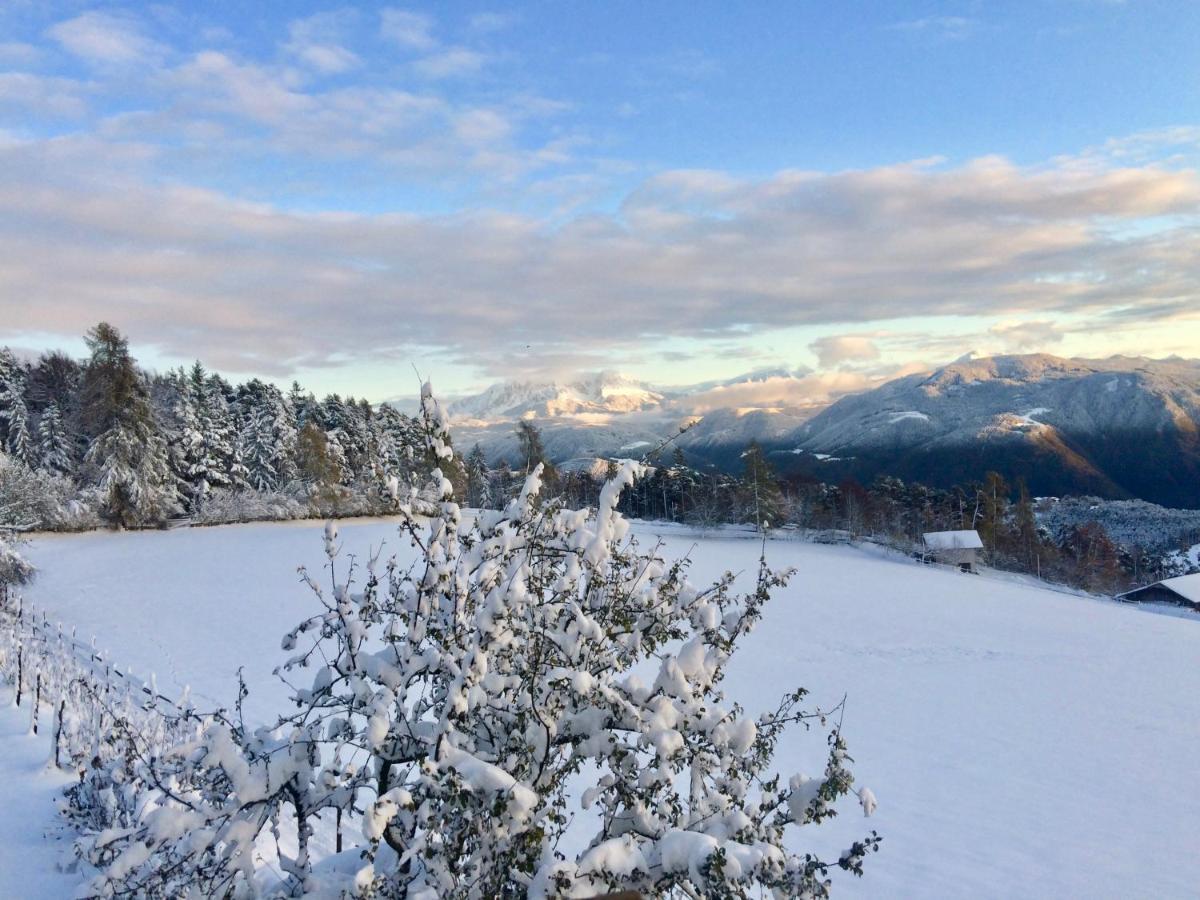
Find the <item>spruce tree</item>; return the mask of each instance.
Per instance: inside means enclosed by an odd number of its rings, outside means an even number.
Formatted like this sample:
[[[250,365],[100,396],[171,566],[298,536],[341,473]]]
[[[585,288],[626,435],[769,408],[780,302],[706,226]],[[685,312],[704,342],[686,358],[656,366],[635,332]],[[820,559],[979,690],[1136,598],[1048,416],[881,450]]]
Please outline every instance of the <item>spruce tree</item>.
[[[21,447],[28,451],[28,413],[24,398],[25,384],[25,371],[8,347],[0,348],[0,448],[28,462],[28,455],[22,455],[13,447]]]
[[[490,508],[492,504],[490,477],[485,454],[480,444],[476,443],[468,455],[465,464],[467,480],[467,502],[469,506],[479,509]]]
[[[748,495],[747,500],[749,507],[747,511],[755,520],[756,527],[763,528],[773,525],[777,525],[782,517],[782,497],[776,475],[761,446],[757,441],[751,440],[743,454],[744,478]]]
[[[40,467],[53,474],[67,474],[73,469],[72,444],[70,436],[67,432],[60,409],[57,402],[51,402],[42,415],[39,425],[39,445]]]
[[[8,433],[6,447],[9,454],[32,468],[36,463],[36,448],[29,429],[29,415],[21,388],[14,387],[9,402],[7,414]]]

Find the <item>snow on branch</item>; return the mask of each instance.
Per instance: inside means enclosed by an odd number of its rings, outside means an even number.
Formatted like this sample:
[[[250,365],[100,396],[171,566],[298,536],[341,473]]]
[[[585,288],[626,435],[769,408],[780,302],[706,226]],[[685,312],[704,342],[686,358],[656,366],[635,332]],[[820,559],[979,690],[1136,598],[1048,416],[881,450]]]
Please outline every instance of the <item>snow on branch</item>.
[[[619,494],[645,472],[642,464],[625,461],[602,491],[598,509],[575,511],[540,496],[540,466],[504,510],[464,516],[444,483],[433,501],[401,504],[402,530],[419,553],[409,569],[374,557],[345,564],[334,524],[323,535],[332,578],[325,587],[306,574],[316,611],[285,636],[280,674],[292,688],[294,707],[269,728],[248,729],[237,715],[208,717],[202,735],[153,757],[140,771],[150,786],[135,820],[95,837],[89,859],[105,868],[90,886],[94,896],[243,896],[257,893],[416,898],[568,897],[631,889],[655,896],[742,896],[761,889],[787,896],[826,897],[833,867],[861,874],[863,857],[879,843],[873,832],[829,863],[795,847],[800,828],[827,820],[853,786],[845,744],[829,710],[806,710],[802,688],[789,692],[773,710],[754,716],[725,698],[719,685],[738,643],[759,621],[772,592],[792,575],[761,565],[752,591],[738,595],[732,574],[702,588],[687,581],[688,562],[639,547],[617,509]],[[822,774],[781,777],[770,765],[783,732],[797,724],[822,727],[829,745]],[[296,822],[295,852],[281,853],[282,878],[271,882],[256,864],[256,848],[285,822]],[[312,840],[319,821],[356,822],[356,845],[331,859],[315,861]],[[422,392],[422,420],[428,450],[447,466],[455,463],[440,410],[427,387]],[[867,815],[875,808],[874,796],[862,789],[856,797]]]

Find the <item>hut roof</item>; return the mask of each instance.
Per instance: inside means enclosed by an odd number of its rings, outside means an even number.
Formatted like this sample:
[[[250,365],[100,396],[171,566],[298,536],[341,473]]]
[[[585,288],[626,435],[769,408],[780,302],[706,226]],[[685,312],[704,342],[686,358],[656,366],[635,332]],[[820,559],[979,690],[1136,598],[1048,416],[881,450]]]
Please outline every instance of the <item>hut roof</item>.
[[[1151,587],[1160,586],[1173,592],[1189,602],[1200,606],[1200,573],[1196,573],[1167,579],[1123,593],[1118,597],[1128,597],[1134,595]]]
[[[968,549],[983,549],[983,543],[977,531],[973,530],[950,531],[932,532],[923,534],[923,540],[926,547],[933,550]]]

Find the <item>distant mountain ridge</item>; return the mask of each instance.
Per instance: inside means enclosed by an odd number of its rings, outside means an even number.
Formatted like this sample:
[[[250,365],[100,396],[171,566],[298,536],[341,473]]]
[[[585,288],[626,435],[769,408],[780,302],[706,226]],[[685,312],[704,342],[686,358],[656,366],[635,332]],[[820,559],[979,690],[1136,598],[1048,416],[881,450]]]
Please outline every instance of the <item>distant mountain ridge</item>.
[[[747,442],[758,440],[782,474],[802,474],[834,482],[850,476],[866,483],[883,473],[942,487],[978,478],[991,468],[1043,495],[1090,494],[1116,499],[1138,498],[1172,507],[1200,507],[1200,360],[1128,358],[1074,359],[1035,354],[959,360],[932,372],[901,377],[865,392],[844,396],[824,407],[773,399],[772,382],[786,386],[798,373],[776,369],[686,388],[658,388],[617,373],[604,372],[566,384],[508,383],[449,404],[457,441],[466,448],[478,441],[492,459],[520,457],[512,422],[522,417],[536,420],[551,458],[583,468],[593,459],[640,455],[690,422],[696,424],[676,442],[692,465],[738,471]],[[756,387],[753,405],[717,406],[723,396],[746,397],[746,387]]]
[[[1200,360],[1113,357],[1100,360],[1070,359],[1040,354],[959,361],[928,374],[904,377],[867,392],[838,400],[796,430],[793,467],[817,474],[868,479],[887,473],[940,486],[979,477],[986,469],[995,469],[1010,479],[1021,478],[1038,494],[1092,493],[1111,498],[1136,497],[1169,506],[1200,506]]]

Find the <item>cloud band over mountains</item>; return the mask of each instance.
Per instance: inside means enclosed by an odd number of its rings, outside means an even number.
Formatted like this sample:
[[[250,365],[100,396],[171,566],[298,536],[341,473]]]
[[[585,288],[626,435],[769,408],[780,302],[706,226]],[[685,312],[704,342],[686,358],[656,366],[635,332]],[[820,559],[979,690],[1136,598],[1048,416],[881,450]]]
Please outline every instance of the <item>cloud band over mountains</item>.
[[[24,330],[73,334],[100,312],[117,322],[134,323],[135,338],[179,356],[201,352],[214,364],[284,375],[296,367],[333,364],[349,355],[384,354],[415,345],[442,347],[459,358],[498,366],[517,347],[533,359],[581,342],[593,349],[628,346],[667,335],[699,337],[790,326],[943,315],[1026,315],[1037,320],[1057,311],[1160,319],[1189,314],[1200,289],[1200,181],[1195,172],[1154,167],[1114,168],[1075,158],[1031,169],[987,158],[956,167],[906,165],[837,173],[787,172],[749,181],[714,172],[667,172],[650,178],[627,196],[616,213],[579,215],[559,225],[525,215],[478,211],[448,215],[309,213],[241,201],[213,191],[94,170],[92,141],[69,138],[47,142],[10,140],[0,150],[0,283],[7,298],[22,298]],[[822,348],[831,361],[872,357],[870,345],[841,342]]]

